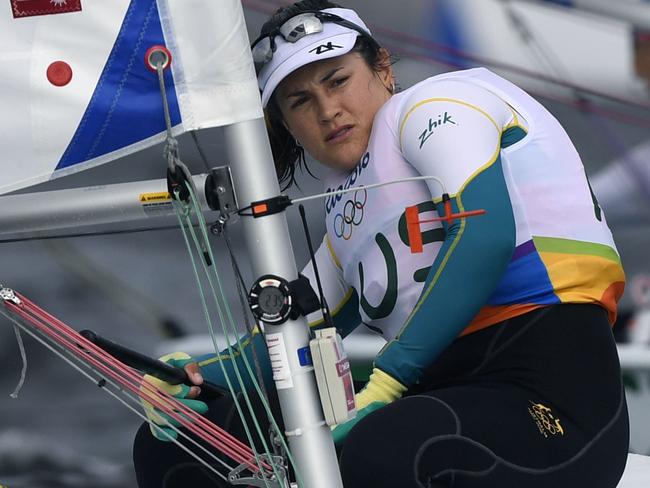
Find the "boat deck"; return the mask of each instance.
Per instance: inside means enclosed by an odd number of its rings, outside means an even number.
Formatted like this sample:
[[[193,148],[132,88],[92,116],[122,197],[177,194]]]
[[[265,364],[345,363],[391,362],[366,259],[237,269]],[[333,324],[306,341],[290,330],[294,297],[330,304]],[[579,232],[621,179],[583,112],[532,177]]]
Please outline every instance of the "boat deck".
[[[629,454],[626,468],[623,476],[617,488],[646,488],[650,486],[650,457],[636,454]]]

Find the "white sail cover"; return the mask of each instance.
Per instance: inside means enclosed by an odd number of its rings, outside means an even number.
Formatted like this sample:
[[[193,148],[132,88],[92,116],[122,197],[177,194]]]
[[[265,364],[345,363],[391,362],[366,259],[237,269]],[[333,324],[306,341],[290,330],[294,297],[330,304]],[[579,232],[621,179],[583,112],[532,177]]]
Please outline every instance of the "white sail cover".
[[[145,66],[145,52],[153,45],[165,45],[172,54],[171,70],[165,70],[165,82],[174,133],[230,124],[261,117],[262,111],[242,8],[238,0],[0,0],[0,194],[113,160],[163,140],[165,127],[161,97],[157,75]]]

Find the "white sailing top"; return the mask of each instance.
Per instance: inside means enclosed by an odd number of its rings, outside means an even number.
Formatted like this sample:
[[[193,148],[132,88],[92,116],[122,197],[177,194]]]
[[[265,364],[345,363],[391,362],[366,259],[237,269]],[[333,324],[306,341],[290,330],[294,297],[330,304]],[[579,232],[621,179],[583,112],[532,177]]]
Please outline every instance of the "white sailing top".
[[[435,176],[441,179],[449,196],[460,195],[477,175],[491,164],[500,162],[514,220],[515,247],[509,262],[488,299],[478,306],[478,312],[453,335],[474,331],[542,306],[564,302],[596,302],[607,308],[613,321],[624,281],[618,254],[603,214],[589,188],[580,157],[561,125],[545,108],[517,86],[481,67],[432,77],[392,97],[377,114],[366,153],[351,174],[332,170],[324,181],[328,192],[355,187],[354,192],[328,197],[325,203],[327,234],[316,255],[328,302],[335,313],[352,300],[363,322],[390,341],[399,337],[417,309],[436,291],[430,271],[444,243],[446,234],[439,222],[421,224],[424,246],[422,254],[410,251],[404,208],[418,204],[422,220],[438,216],[434,202],[439,202],[444,189],[434,180],[405,182],[373,189],[362,188],[369,185],[417,176]],[[470,293],[480,276],[465,276],[466,288],[455,290],[459,294]],[[430,328],[445,327],[430,317]],[[442,271],[438,279],[444,280],[451,270]],[[312,279],[311,265],[303,271]]]
[[[438,75],[390,98],[376,115],[367,150],[351,173],[332,171],[324,181],[328,192],[353,187],[352,192],[331,196],[324,201],[327,234],[315,257],[336,327],[345,335],[362,322],[389,341],[375,359],[376,366],[407,386],[415,384],[429,365],[456,338],[541,307],[562,303],[597,303],[607,310],[613,324],[625,280],[620,260],[604,215],[592,194],[579,155],[558,121],[541,105],[517,86],[483,68]],[[422,253],[411,248],[404,209],[417,204],[420,221],[449,214],[441,197],[447,192],[452,213],[484,209],[485,215],[421,224]],[[413,181],[369,189],[363,187],[415,176],[434,176],[444,184],[444,191],[436,179]],[[316,289],[311,263],[303,271]],[[321,325],[318,312],[309,317],[312,327]]]

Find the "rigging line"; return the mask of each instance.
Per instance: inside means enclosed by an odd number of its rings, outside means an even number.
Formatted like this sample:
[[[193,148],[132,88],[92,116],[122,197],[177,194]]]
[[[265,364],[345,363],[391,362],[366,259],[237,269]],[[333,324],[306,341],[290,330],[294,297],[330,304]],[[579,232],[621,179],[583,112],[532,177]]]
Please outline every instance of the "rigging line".
[[[532,51],[542,69],[545,67],[557,76],[564,76],[570,83],[571,77],[565,70],[561,70],[558,61],[551,59],[551,55],[547,46],[543,46],[541,41],[535,35],[529,27],[527,23],[513,8],[511,0],[499,0],[504,10],[511,25],[522,40]]]
[[[231,346],[231,341],[222,312],[225,308],[229,321],[230,327],[234,331],[241,358],[245,365],[251,382],[255,387],[263,406],[265,402],[247,358],[243,351],[243,347],[227,300],[215,265],[212,269],[213,273],[203,264],[203,270],[208,280],[214,301],[217,307],[230,357],[234,359],[236,357]],[[258,422],[240,371],[236,361],[230,360],[240,386],[240,390],[249,412],[254,426],[268,459],[273,459],[265,437]],[[200,225],[201,237],[206,244],[210,259],[215,263],[209,243],[206,227],[194,191],[187,184],[190,202],[193,206]],[[238,408],[240,417],[249,437],[249,441],[253,444],[252,437],[248,431],[248,425],[242,413]],[[193,228],[189,228],[196,247],[198,245],[198,240]],[[212,326],[210,323],[210,332],[217,350],[218,350]],[[212,278],[216,279],[220,293],[217,294]],[[274,474],[280,479],[280,475],[276,470],[276,464],[272,463]],[[275,423],[271,416],[268,421]],[[219,297],[223,303],[222,309]],[[267,415],[271,410],[267,409]]]
[[[144,232],[170,230],[176,230],[179,225],[169,225],[165,226],[140,228],[135,229],[98,231],[83,233],[62,234],[46,236],[32,236],[26,237],[4,238],[0,237],[0,243],[26,242],[56,239],[77,238],[111,235],[130,234]]]
[[[232,396],[233,403],[237,411],[242,422],[243,427],[254,454],[255,460],[259,463],[260,459],[254,444],[251,432],[236,394],[230,377],[227,372],[219,353],[220,349],[215,334],[205,295],[190,243],[185,226],[190,220],[190,214],[191,210],[188,204],[176,198],[173,202],[191,262],[192,267],[198,287],[202,307],[209,331],[222,373]],[[222,325],[227,345],[229,342],[229,337],[226,331],[220,304],[215,298],[217,310]],[[197,239],[192,226],[188,226],[196,247],[195,251],[200,254],[199,249],[201,246],[197,243]],[[236,369],[235,356],[229,346],[229,353],[232,360],[233,369]],[[256,419],[249,405],[252,420],[256,423]],[[275,465],[270,457],[274,472],[277,476]],[[246,397],[245,390],[242,386],[243,397]],[[261,438],[264,447],[266,447],[263,436]],[[176,189],[176,197],[178,197],[179,189]],[[241,386],[241,377],[237,375],[239,380]],[[190,189],[190,200],[193,194]],[[204,271],[207,275],[204,264]]]
[[[211,169],[207,160],[207,158],[200,143],[198,139],[197,132],[195,131],[190,131],[191,136],[197,149],[199,153],[200,158],[204,165],[208,173],[209,173]]]
[[[209,315],[207,304],[202,286],[200,285],[200,281],[194,257],[191,253],[191,248],[187,247],[190,252],[190,258],[196,279],[199,284],[199,293],[201,297],[201,302],[212,337],[214,347],[218,350],[219,349],[213,329],[212,325],[212,321]],[[222,362],[219,361],[223,374],[232,396],[235,404],[237,407],[238,401],[233,386]],[[185,233],[185,229],[183,227],[183,236],[186,242],[186,245],[189,246],[189,242]],[[245,427],[247,427],[241,411],[239,412]],[[252,438],[253,437],[249,436],[249,441],[253,446]],[[255,453],[256,459],[257,457],[257,453]]]
[[[564,105],[573,107],[579,110],[601,114],[606,116],[634,126],[641,125],[645,127],[650,127],[650,119],[616,110],[603,108],[592,104],[587,108],[578,100],[573,100],[548,94],[534,89],[530,89],[526,88],[526,92],[535,97],[554,101]],[[457,63],[442,60],[429,55],[421,55],[402,50],[402,54],[410,58],[418,60],[432,65],[439,64],[457,69],[465,67]]]
[[[627,113],[620,111],[598,107],[592,104],[587,109],[578,101],[547,94],[541,92],[533,89],[525,89],[528,93],[536,97],[554,101],[583,111],[587,110],[591,112],[612,118],[631,125],[641,125],[645,127],[650,127],[650,119]],[[425,55],[416,53],[405,48],[400,48],[394,47],[389,44],[384,43],[384,46],[396,53],[428,64],[439,64],[456,69],[467,67],[450,60],[445,60],[435,56],[430,52]],[[612,100],[635,108],[650,108],[650,106],[641,102],[637,102],[595,92],[580,86],[570,86],[558,79],[558,84],[570,88],[574,88],[589,94]],[[250,9],[265,12],[271,12],[273,9],[253,7],[250,0],[243,0],[243,4],[248,4]],[[531,72],[529,77],[541,80],[551,82],[551,80],[546,80],[544,75]],[[511,72],[519,72],[522,70],[513,68]],[[482,64],[490,65],[491,64],[483,62]],[[481,62],[478,58],[474,61]]]
[[[395,31],[378,24],[369,23],[370,30],[399,42],[424,49],[442,51],[481,65],[489,66],[505,70],[528,77],[535,80],[540,80],[580,91],[601,98],[613,101],[636,108],[642,108],[650,110],[650,103],[632,100],[583,86],[541,73],[525,69],[515,65],[473,54],[466,51],[402,32]],[[253,0],[242,0],[243,6],[255,11],[267,14],[273,13],[275,8],[259,1]],[[275,6],[285,6],[292,2],[271,0]],[[398,54],[403,49],[399,48],[394,51]],[[456,63],[450,63],[454,66],[461,67]]]
[[[153,395],[161,396],[159,390],[153,390],[153,385],[148,384],[143,378],[141,382],[144,388],[152,388],[150,392],[139,391],[146,396],[144,397],[140,395],[137,396],[125,390],[109,379],[102,378],[102,381],[106,381],[141,409],[142,405],[141,400],[157,400],[157,403],[163,401],[159,398],[155,398]],[[163,419],[166,423],[165,426],[172,429],[219,464],[231,471],[235,469],[217,457],[194,439],[193,439],[163,417]],[[210,442],[211,445],[235,461],[239,462],[241,460],[228,453],[223,449],[224,445],[217,444]],[[152,429],[157,429],[160,427],[138,411],[138,415],[146,421],[150,425]],[[164,413],[171,413],[170,407],[163,409],[160,404],[158,408]],[[173,437],[163,431],[170,441],[176,441]],[[196,453],[192,455],[197,459],[201,460]],[[181,445],[179,445],[191,454],[193,454]],[[188,427],[187,423],[181,425]],[[82,363],[84,366],[89,367],[88,365]],[[105,383],[102,387],[106,389]],[[204,459],[203,464],[207,463]],[[195,432],[191,428],[190,431]],[[90,369],[94,371],[92,367]]]
[[[233,251],[230,238],[227,229],[227,223],[223,223],[222,233],[231,261],[233,272],[236,278],[237,292],[246,330],[251,338],[251,344],[250,344],[254,362],[256,375],[265,400],[269,403],[269,398],[263,378],[261,366],[255,345],[252,340],[254,331],[250,321],[250,308],[246,306],[246,302],[245,295],[243,290],[247,288]],[[264,328],[257,327],[258,333],[265,337]]]
[[[217,352],[218,362],[220,366],[225,380],[231,392],[232,398],[248,439],[254,450],[255,461],[259,462],[262,457],[257,453],[248,422],[239,403],[239,396],[235,394],[231,379],[226,370],[219,353]],[[267,456],[271,463],[271,467],[276,477],[280,478],[273,458],[270,454],[252,409],[250,402],[246,402],[258,434],[261,440]],[[187,237],[184,232],[184,235],[192,263],[199,288],[199,292],[201,296],[202,305],[206,314],[207,314],[207,305],[194,260],[191,249]],[[208,323],[211,338],[216,351],[220,351],[214,332],[210,318],[206,315],[206,319]],[[243,396],[246,397],[245,389],[241,384],[241,379],[238,375]],[[225,326],[222,325],[226,338],[228,342],[228,337],[225,330]],[[264,479],[265,485],[268,485],[268,481]],[[233,364],[233,368],[236,369],[236,364]],[[230,358],[234,358],[233,354]]]
[[[279,428],[268,403],[263,397],[248,360],[246,354],[240,354],[252,383],[261,401],[267,415],[269,421],[274,428],[292,466],[299,485],[302,485],[302,478],[294,459],[283,435]],[[203,238],[204,242],[208,243],[207,250],[214,263],[214,258],[209,242],[206,224],[197,199],[193,190],[188,184],[188,190],[190,194],[190,200],[194,207],[195,212]],[[214,266],[212,270],[217,282],[219,289],[231,327],[235,332],[238,347],[241,352],[243,349],[241,343],[228,301],[223,290],[216,266]],[[208,279],[216,302],[218,302],[212,279]],[[229,354],[233,354],[230,342],[228,339],[227,344]],[[247,404],[249,401],[247,393],[244,389],[242,392]],[[225,321],[222,321],[222,326],[227,339],[228,336],[225,327]],[[267,446],[264,438],[262,437],[264,447],[269,455]],[[239,378],[239,371],[234,362],[235,372]],[[255,420],[256,427],[259,431],[259,426]],[[252,417],[256,420],[252,410],[251,412]],[[204,267],[204,271],[208,274],[208,270]],[[192,227],[189,231],[193,232]]]
[[[230,324],[231,329],[235,332],[235,336],[239,351],[243,351],[242,345],[228,301],[224,292],[216,266],[212,266],[212,273],[203,265],[217,308],[225,336],[228,351],[231,357],[235,357],[226,327],[226,323]],[[258,395],[266,412],[269,421],[275,428],[293,466],[297,477],[301,478],[294,461],[274,418],[269,405],[265,400],[261,392],[247,357],[244,353],[240,355],[252,384]],[[194,207],[203,241],[206,245],[211,261],[215,261],[209,241],[207,229],[195,192],[191,187],[187,185],[191,203]],[[242,394],[251,414],[254,424],[267,455],[272,459],[265,437],[261,434],[259,425],[253,411],[249,396],[242,382],[241,375],[238,365],[233,361],[233,368],[242,389]],[[227,323],[223,318],[222,311],[217,297],[221,297],[228,319]],[[193,228],[190,229],[196,246],[197,240]],[[213,278],[216,282],[219,290],[218,296],[215,288]],[[210,324],[210,331],[216,346],[216,341]]]
[[[272,448],[276,454],[285,454],[294,467],[295,463],[287,446],[281,431],[271,411],[265,406],[270,405],[269,397],[263,377],[261,366],[255,344],[252,340],[250,345],[253,356],[254,363],[259,385],[265,401],[263,403],[270,422],[269,427],[269,435],[273,435],[271,439]],[[231,260],[233,271],[236,277],[237,290],[247,332],[252,339],[253,335],[253,329],[249,321],[250,315],[250,309],[246,304],[246,299],[243,291],[246,287],[241,271],[234,254],[227,228],[227,223],[224,222],[222,232]],[[256,324],[256,327],[266,343],[265,332],[261,324]],[[273,439],[279,440],[279,444],[275,441]]]
[[[20,334],[20,330],[15,324],[13,327],[18,344],[22,363],[21,371],[19,381],[13,392],[10,394],[10,398],[17,399],[18,395],[22,388],[25,382],[26,377],[27,365],[27,360],[25,348],[24,343]]]
[[[585,110],[615,119],[631,125],[641,125],[645,127],[650,127],[650,119],[614,110],[597,107],[592,104],[587,109],[578,101],[571,100],[543,93],[533,89],[525,89],[528,93],[536,97],[554,101],[583,111]],[[389,44],[384,43],[384,46],[388,48],[393,52],[428,64],[439,64],[457,69],[467,67],[457,62],[442,59],[429,52],[425,55],[416,53],[403,48],[395,47]],[[590,94],[615,101],[636,108],[648,108],[650,105],[645,104],[608,95],[596,93],[581,86],[576,86],[575,88]],[[543,75],[530,72],[531,78],[539,79],[551,82],[551,80],[545,80]],[[265,11],[272,11],[272,9],[256,9],[251,7],[252,10]],[[564,82],[558,81],[558,85],[567,86]],[[521,70],[514,69],[510,71],[517,72]],[[483,64],[490,65],[488,62]],[[567,88],[573,88],[568,85]]]
[[[255,344],[251,341],[250,345],[253,355],[254,363],[258,379],[254,386],[258,391],[269,422],[269,434],[275,434],[271,439],[272,447],[275,453],[276,446],[279,447],[293,467],[297,478],[300,483],[300,475],[295,461],[288,446],[281,430],[270,407],[270,402],[263,376],[260,363]],[[231,256],[234,271],[237,277],[237,287],[246,327],[251,339],[253,335],[252,327],[247,319],[250,314],[250,308],[246,306],[246,300],[244,296],[243,289],[245,285],[240,269],[234,256],[226,229],[224,227],[224,237],[226,238],[228,250]],[[265,330],[257,323],[257,329],[264,339],[265,337]],[[252,378],[252,373],[245,355],[243,359]],[[274,441],[275,438],[279,443]]]
[[[603,108],[592,105],[588,110],[594,113],[599,113],[628,124],[636,126],[641,125],[645,127],[650,127],[650,119],[615,110]],[[463,68],[460,64],[442,60],[431,55],[416,54],[403,49],[400,52],[405,56],[431,65],[440,64],[456,69]],[[526,88],[526,92],[535,97],[550,100],[584,111],[586,109],[576,100],[572,100],[531,89]],[[392,50],[391,46],[387,45],[385,46]]]
[[[323,317],[323,321],[326,327],[335,327],[331,315],[329,306],[324,295],[322,285],[313,247],[305,210],[303,205],[299,203],[299,211],[311,261],[313,270],[318,289],[321,313]]]
[[[136,376],[135,384],[130,385],[117,374],[95,363],[95,366],[111,377],[116,381],[140,397],[154,404],[158,409],[172,418],[220,451],[238,462],[243,462],[255,471],[257,468],[246,461],[253,455],[251,453],[242,451],[241,455],[237,454],[233,448],[227,444],[227,439],[224,434],[219,434],[218,429],[213,424],[211,428],[208,421],[204,422],[203,428],[209,433],[217,434],[216,439],[220,435],[224,442],[209,439],[207,435],[200,435],[204,432],[197,432],[198,427],[194,427],[191,423],[191,419],[185,420],[188,415],[184,416],[182,409],[178,408],[182,412],[175,412],[173,403],[178,404],[178,402],[170,396],[151,385],[140,377]],[[214,459],[214,455],[202,448],[201,449]],[[171,407],[160,403],[163,401],[173,405]],[[135,403],[139,403],[136,399],[126,394]],[[178,432],[178,430],[171,424],[166,425]],[[93,362],[87,356],[85,361]],[[75,360],[81,362],[81,358],[77,357]],[[67,345],[68,349],[70,354],[70,346]],[[193,444],[198,444],[190,439]],[[143,388],[150,390],[145,392]],[[99,386],[104,386],[101,382]],[[106,381],[105,377],[102,382]],[[85,366],[89,367],[87,363]]]
[[[419,176],[417,177],[412,177],[402,178],[385,182],[355,187],[328,192],[297,198],[291,200],[292,204],[299,203],[311,200],[333,196],[359,190],[360,188],[369,189],[400,183],[424,180],[433,180],[439,183],[442,193],[446,193],[445,186],[441,179],[434,176]]]
[[[78,350],[77,360],[84,359],[104,374],[112,378],[118,383],[144,399],[181,424],[186,427],[222,452],[238,462],[245,462],[252,454],[238,445],[227,445],[228,439],[224,432],[219,432],[216,426],[210,426],[208,422],[203,422],[203,427],[207,432],[198,432],[187,425],[197,418],[197,414],[186,407],[178,408],[179,402],[168,394],[145,381],[130,368],[125,366],[100,349],[95,347],[95,354],[97,358],[92,357],[89,352]],[[72,354],[76,347],[83,346],[90,350],[94,348],[91,342],[84,343],[83,337],[78,334],[66,334],[72,339],[68,340],[57,338],[55,333],[44,328],[48,326],[46,318],[40,312],[37,306],[35,311],[28,306],[24,310],[17,309],[13,311],[31,323],[52,340],[57,342]],[[39,327],[28,315],[24,315],[22,311],[26,313],[30,312],[44,323]],[[119,373],[133,382],[130,385]],[[218,440],[208,438],[209,434],[214,435]],[[108,364],[102,364],[100,359],[104,360]],[[110,369],[114,367],[117,371]],[[187,415],[188,411],[192,415]]]
[[[169,173],[168,178],[172,175],[179,178],[179,170],[188,185],[194,187],[194,183],[189,170],[185,164],[179,159],[179,145],[177,139],[173,136],[171,119],[163,73],[163,62],[159,60],[156,64],[156,70],[159,83],[159,88],[162,100],[164,116],[164,120],[166,128],[166,143],[163,152],[167,160]]]
[[[568,88],[606,100],[615,102],[635,108],[639,108],[650,110],[650,104],[642,101],[637,101],[604,92],[555,77],[547,75],[541,72],[537,72],[492,59],[474,55],[462,50],[437,43],[403,33],[393,31],[384,27],[380,27],[375,25],[372,29],[383,33],[387,36],[400,40],[408,45],[415,45],[419,47],[447,52],[480,65],[488,66],[504,70],[536,80],[540,80]]]
[[[135,318],[138,324],[143,324],[163,336],[170,336],[171,330],[182,331],[176,323],[172,327],[166,328],[171,319],[158,311],[161,307],[139,289],[119,279],[112,273],[108,271],[85,253],[68,242],[61,242],[51,241],[43,246],[52,253],[55,259],[69,271],[73,273],[87,284],[97,289],[120,308]]]
[[[140,401],[134,396],[130,394],[111,381],[106,381],[118,391],[116,393],[100,383],[103,379],[98,380],[83,370],[62,352],[58,351],[36,334],[23,326],[23,331],[32,336],[32,337],[58,356],[96,385],[101,386],[103,391],[121,403],[143,420],[153,426],[156,426],[146,416],[135,407],[119,396],[118,392],[138,407],[142,407]],[[173,429],[180,435],[188,441],[204,452],[215,461],[230,471],[235,469],[217,457],[203,446],[176,427],[170,424],[169,427]],[[227,477],[215,469],[215,467],[177,439],[169,439],[191,456],[210,470],[227,481]],[[5,314],[6,317],[15,322],[15,320]],[[81,363],[84,366],[89,366]]]
[[[617,156],[616,151],[618,150],[622,156],[623,167],[636,181],[645,197],[650,200],[650,187],[644,175],[639,169],[634,158],[619,136],[614,133],[606,122],[599,117],[591,117],[585,113],[586,120],[594,129],[602,134],[605,140],[614,152],[614,156]],[[559,76],[569,79],[570,75],[563,69],[559,59],[553,53],[533,32],[526,20],[516,13],[512,7],[512,2],[508,0],[501,0],[512,23],[520,34],[525,43],[534,48],[540,62],[545,62],[550,70],[555,72]],[[578,93],[574,93],[575,98],[585,106],[589,107],[591,102],[583,97]],[[582,109],[582,113],[589,111]]]
[[[231,446],[224,445],[227,450],[227,455],[231,456],[233,446],[242,456],[232,458],[240,462],[252,456],[252,451],[238,440],[183,405],[170,395],[143,381],[141,377],[131,368],[125,365],[111,356],[61,321],[36,305],[21,295],[16,293],[22,304],[7,303],[6,307],[26,320],[43,333],[48,335],[52,341],[58,342],[60,346],[64,346],[70,354],[77,353],[77,359],[84,359],[125,387],[140,396],[143,387],[156,394],[181,414],[199,423],[222,443],[231,442]],[[183,423],[184,417],[179,418],[174,410],[163,410],[167,405],[161,405],[158,398],[154,398],[149,395],[149,399],[173,418],[209,443],[214,444],[211,440],[202,435],[202,431],[198,432],[187,422]],[[134,383],[130,385],[123,377],[131,379]],[[94,353],[98,358],[92,357],[90,351]],[[108,363],[102,365],[100,359]],[[117,372],[109,368],[114,367]],[[37,319],[43,322],[38,324]]]
[[[638,160],[624,144],[619,136],[614,133],[611,127],[603,118],[597,117],[592,117],[591,121],[592,125],[600,128],[600,132],[613,148],[618,149],[622,157],[623,168],[628,171],[640,189],[645,198],[650,201],[650,182],[641,169],[641,166]]]
[[[0,311],[6,317],[13,322],[25,332],[59,357],[96,385],[102,380],[98,380],[82,369],[63,353],[57,350],[37,334],[18,322],[16,319]],[[128,403],[115,392],[105,387],[101,389],[118,401],[145,421],[150,422],[144,414]],[[177,445],[183,449],[198,461],[217,474],[227,480],[224,475],[215,470],[215,468],[199,457],[185,446],[177,442]],[[111,382],[112,386],[136,404],[140,405],[139,401]],[[215,456],[215,460],[223,464],[228,470],[234,469]],[[188,437],[189,441],[196,443],[199,448],[205,449],[193,440]],[[187,435],[177,429],[178,433],[186,437]],[[214,455],[207,450],[206,453],[214,457]]]
[[[0,309],[0,313],[22,330],[44,346],[96,385],[98,384],[98,380],[87,372],[82,369],[63,353],[55,348],[36,333],[20,322],[14,317]],[[182,449],[210,470],[227,481],[226,476],[219,472],[211,465],[177,440],[175,443]],[[144,414],[121,398],[116,393],[106,388],[101,389],[118,401],[145,421],[150,422]],[[232,467],[226,464],[184,433],[172,426],[171,427],[176,429],[178,433],[187,438],[190,442],[194,443],[217,461],[222,464],[228,469],[232,471]],[[139,401],[120,388],[111,381],[111,385],[135,403],[140,405]]]
[[[163,104],[164,118],[166,126],[167,137],[167,141],[176,141],[172,134],[172,127],[170,114],[167,97],[163,71],[163,64],[160,60],[156,64],[156,70],[159,83],[159,86],[162,97]]]

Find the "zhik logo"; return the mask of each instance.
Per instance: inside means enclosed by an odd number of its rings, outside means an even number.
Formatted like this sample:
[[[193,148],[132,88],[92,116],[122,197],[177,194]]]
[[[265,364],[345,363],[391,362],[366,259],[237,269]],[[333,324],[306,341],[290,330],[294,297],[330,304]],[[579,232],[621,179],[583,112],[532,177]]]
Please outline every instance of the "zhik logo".
[[[342,48],[342,46],[332,44],[332,42],[331,41],[326,44],[320,45],[317,47],[309,51],[309,53],[316,52],[317,55],[323,54],[323,53],[331,51],[338,48]]]
[[[447,112],[438,116],[437,121],[429,117],[428,128],[421,133],[419,137],[420,143],[420,150],[431,135],[433,135],[434,129],[435,129],[443,125],[450,124],[457,125],[455,121],[453,121],[451,116]]]

